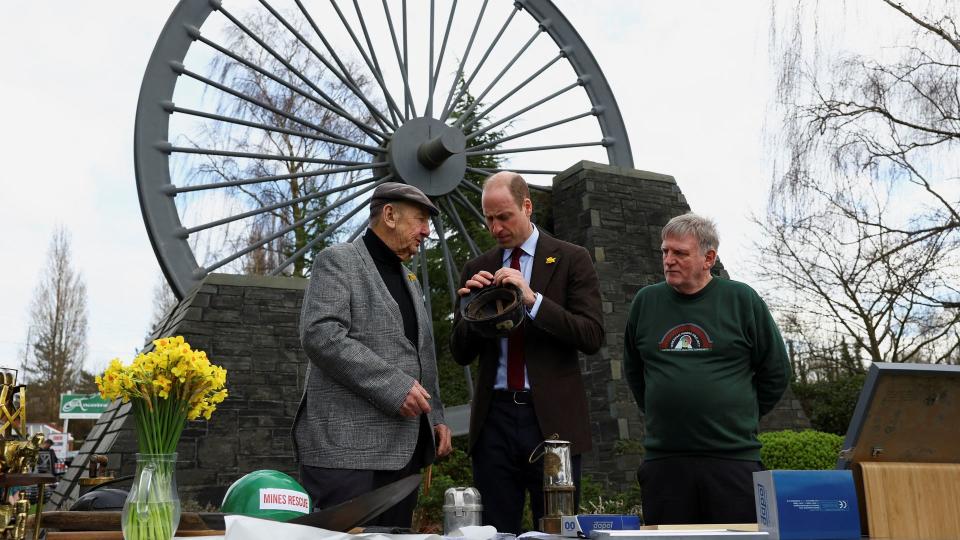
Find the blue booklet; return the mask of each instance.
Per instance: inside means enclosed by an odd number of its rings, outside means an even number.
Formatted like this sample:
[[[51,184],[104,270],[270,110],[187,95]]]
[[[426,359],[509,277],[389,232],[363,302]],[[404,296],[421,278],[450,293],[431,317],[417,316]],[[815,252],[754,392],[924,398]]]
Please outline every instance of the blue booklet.
[[[855,488],[851,470],[812,470],[808,471],[774,470],[753,473],[755,500],[759,530],[769,532],[771,540],[858,540],[861,536],[860,519]]]

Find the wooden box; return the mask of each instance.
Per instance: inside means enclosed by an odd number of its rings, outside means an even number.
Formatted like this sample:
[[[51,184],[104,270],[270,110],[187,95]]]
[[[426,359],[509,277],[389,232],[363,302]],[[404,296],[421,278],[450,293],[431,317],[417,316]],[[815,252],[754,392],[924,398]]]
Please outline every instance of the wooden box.
[[[851,421],[837,467],[852,469],[860,503],[861,525],[864,533],[875,539],[889,538],[899,540],[935,540],[960,539],[960,366],[876,363],[871,366]]]

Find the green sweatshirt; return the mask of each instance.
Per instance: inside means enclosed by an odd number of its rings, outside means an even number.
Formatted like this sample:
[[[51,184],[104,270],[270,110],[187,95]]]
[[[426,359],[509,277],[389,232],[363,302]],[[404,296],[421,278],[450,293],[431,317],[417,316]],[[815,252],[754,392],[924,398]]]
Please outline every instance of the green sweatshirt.
[[[746,460],[759,460],[758,420],[777,404],[789,383],[790,366],[782,338],[764,302],[752,288],[740,282],[715,277],[700,291],[692,295],[678,293],[664,282],[642,288],[633,300],[625,332],[624,365],[627,380],[639,406],[645,413],[645,459],[684,455],[697,455]]]

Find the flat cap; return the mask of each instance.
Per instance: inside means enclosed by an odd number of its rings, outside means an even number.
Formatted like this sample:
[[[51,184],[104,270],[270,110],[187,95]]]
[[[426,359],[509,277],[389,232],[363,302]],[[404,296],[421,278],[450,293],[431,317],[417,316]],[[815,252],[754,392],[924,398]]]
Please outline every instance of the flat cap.
[[[407,184],[395,182],[385,182],[377,187],[373,193],[370,204],[371,211],[382,206],[387,203],[393,201],[404,201],[416,203],[426,208],[432,216],[437,216],[440,212],[427,196],[419,189],[413,186]]]

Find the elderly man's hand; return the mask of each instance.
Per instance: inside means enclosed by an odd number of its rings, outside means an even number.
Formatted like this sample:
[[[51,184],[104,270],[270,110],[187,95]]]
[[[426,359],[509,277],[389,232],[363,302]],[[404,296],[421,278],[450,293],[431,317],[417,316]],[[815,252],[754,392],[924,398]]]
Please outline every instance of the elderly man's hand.
[[[418,381],[414,381],[414,383],[407,395],[400,409],[400,414],[405,417],[412,418],[431,412],[431,408],[428,401],[432,397]]]
[[[437,457],[444,457],[452,452],[452,433],[448,426],[444,424],[436,424],[434,428],[436,439]]]

